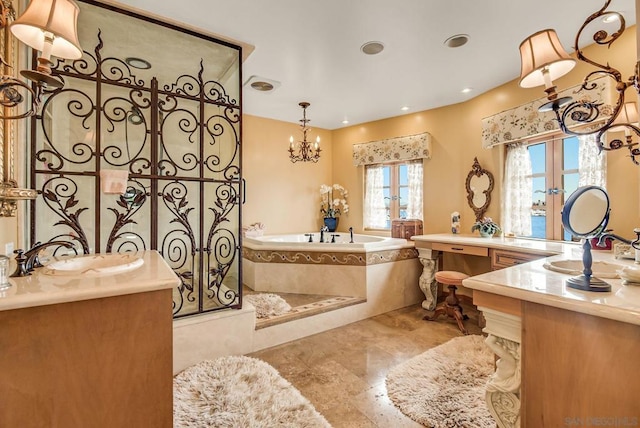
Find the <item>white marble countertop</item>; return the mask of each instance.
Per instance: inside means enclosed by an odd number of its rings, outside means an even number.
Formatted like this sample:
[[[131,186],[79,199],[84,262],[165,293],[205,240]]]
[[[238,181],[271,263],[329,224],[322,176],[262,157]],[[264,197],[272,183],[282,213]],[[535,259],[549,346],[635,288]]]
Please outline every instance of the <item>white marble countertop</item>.
[[[555,307],[633,324],[640,325],[640,285],[624,285],[622,279],[603,279],[612,286],[611,292],[591,292],[570,288],[564,283],[571,275],[551,271],[543,267],[545,262],[567,259],[563,254],[543,259],[537,260],[512,267],[474,276],[463,281],[464,286],[473,289]],[[600,260],[623,265],[635,266],[633,260],[621,259],[614,259],[612,252],[592,251],[594,261]]]
[[[567,287],[565,280],[574,276],[548,270],[543,267],[545,263],[556,260],[582,259],[582,248],[579,244],[512,238],[485,238],[469,235],[438,234],[414,236],[417,248],[420,242],[437,242],[451,244],[470,245],[540,254],[555,254],[549,257],[471,277],[462,282],[465,287],[486,292],[610,319],[640,325],[640,285],[624,285],[622,279],[603,279],[612,286],[611,292],[592,292],[579,290]],[[612,251],[600,251],[592,250],[593,261],[604,261],[621,265],[640,267],[628,259],[615,259]]]
[[[43,273],[43,268],[35,269],[30,276],[24,277],[9,278],[11,287],[6,290],[0,291],[0,310],[8,310],[85,300],[146,292],[176,287],[179,283],[179,279],[156,250],[136,252],[144,260],[144,264],[132,271],[101,276],[54,276]],[[15,265],[13,260],[11,273]]]

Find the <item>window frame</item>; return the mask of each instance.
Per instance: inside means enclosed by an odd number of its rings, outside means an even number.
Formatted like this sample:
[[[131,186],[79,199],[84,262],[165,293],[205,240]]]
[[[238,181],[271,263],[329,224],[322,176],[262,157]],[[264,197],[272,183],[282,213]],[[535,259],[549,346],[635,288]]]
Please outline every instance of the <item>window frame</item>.
[[[406,211],[408,204],[406,200],[403,206],[400,202],[401,188],[410,188],[409,183],[401,184],[400,171],[400,167],[415,163],[419,163],[424,166],[421,158],[411,160],[393,161],[364,165],[364,179],[363,206],[365,206],[364,201],[366,194],[367,185],[366,181],[367,175],[367,168],[372,167],[389,167],[389,186],[383,186],[383,194],[385,189],[389,189],[389,226],[384,228],[368,227],[364,225],[365,213],[363,209],[363,230],[368,231],[386,231],[390,232],[392,227],[392,221],[399,218],[403,209]],[[424,187],[422,197],[422,201],[424,201]]]

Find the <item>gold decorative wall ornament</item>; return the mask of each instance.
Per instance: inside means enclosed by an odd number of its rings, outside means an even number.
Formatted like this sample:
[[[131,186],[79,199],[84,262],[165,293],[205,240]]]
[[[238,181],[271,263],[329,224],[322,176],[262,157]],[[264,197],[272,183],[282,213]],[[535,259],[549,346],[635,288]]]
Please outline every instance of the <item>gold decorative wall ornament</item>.
[[[476,217],[476,221],[481,221],[491,202],[491,193],[494,187],[494,178],[492,173],[487,170],[483,169],[475,157],[471,170],[468,174],[466,179],[465,186],[467,194],[467,200],[469,205],[473,210]]]

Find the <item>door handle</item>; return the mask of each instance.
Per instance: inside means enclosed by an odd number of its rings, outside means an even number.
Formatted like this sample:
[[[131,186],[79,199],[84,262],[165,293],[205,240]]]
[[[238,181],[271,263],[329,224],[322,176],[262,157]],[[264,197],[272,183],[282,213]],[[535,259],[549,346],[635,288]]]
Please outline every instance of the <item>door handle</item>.
[[[557,187],[553,188],[553,189],[551,188],[547,189],[547,193],[550,195],[553,195],[562,193],[566,193],[566,190],[562,189],[558,189]]]

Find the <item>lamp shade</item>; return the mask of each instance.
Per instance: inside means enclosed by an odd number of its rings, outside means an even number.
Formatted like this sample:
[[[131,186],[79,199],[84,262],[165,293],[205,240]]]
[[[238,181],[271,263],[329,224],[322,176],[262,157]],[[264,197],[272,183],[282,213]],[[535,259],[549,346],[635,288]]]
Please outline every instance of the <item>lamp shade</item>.
[[[79,6],[72,0],[31,0],[25,12],[10,25],[11,32],[21,41],[36,50],[43,51],[45,46],[45,32],[51,33],[53,37],[53,44],[51,48],[51,55],[65,59],[78,59],[83,55],[77,35],[77,20],[79,13]]]
[[[613,122],[612,125],[616,125],[630,123],[628,124],[638,123],[639,121],[637,106],[636,102],[626,102],[622,107],[618,115]]]
[[[545,84],[545,77],[543,71],[548,71],[550,80],[554,80],[568,73],[575,65],[575,60],[569,56],[562,46],[555,31],[551,29],[547,29],[538,32],[530,36],[522,42],[520,46],[521,64],[521,71],[520,86],[524,88],[531,88]]]

